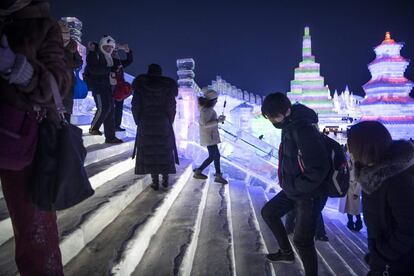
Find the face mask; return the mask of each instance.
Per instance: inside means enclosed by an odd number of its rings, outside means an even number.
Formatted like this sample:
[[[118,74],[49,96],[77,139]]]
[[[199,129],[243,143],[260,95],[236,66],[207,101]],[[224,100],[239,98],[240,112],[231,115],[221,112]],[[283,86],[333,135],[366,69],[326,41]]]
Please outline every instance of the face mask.
[[[278,129],[282,129],[286,127],[289,121],[286,117],[280,122],[274,123],[272,123],[274,127]]]

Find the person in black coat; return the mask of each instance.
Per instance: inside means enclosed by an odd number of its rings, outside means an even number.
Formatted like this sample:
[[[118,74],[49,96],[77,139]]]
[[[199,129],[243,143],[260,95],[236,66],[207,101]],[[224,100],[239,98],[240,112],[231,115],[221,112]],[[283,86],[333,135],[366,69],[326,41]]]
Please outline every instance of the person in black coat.
[[[330,166],[327,149],[322,136],[316,126],[318,119],[317,115],[312,109],[300,104],[291,105],[290,101],[284,93],[273,93],[266,97],[262,105],[262,114],[277,128],[282,130],[282,139],[279,149],[279,182],[282,189],[275,197],[265,204],[261,211],[263,218],[273,233],[278,242],[280,249],[277,253],[267,254],[267,259],[272,262],[294,263],[294,253],[281,218],[294,208],[296,212],[296,220],[293,240],[304,266],[306,275],[317,275],[318,271],[317,257],[314,242],[316,223],[327,200],[326,192],[322,184],[327,177]]]
[[[92,135],[102,135],[99,129],[102,124],[104,124],[105,143],[117,144],[124,142],[115,136],[114,104],[110,79],[111,68],[113,67],[114,63],[112,56],[112,53],[116,46],[115,41],[111,36],[103,36],[97,46],[95,42],[91,44],[86,60],[86,65],[84,77],[90,90],[91,90],[96,104],[97,110],[91,124],[89,132]]]
[[[173,124],[176,112],[176,102],[175,98],[178,93],[178,89],[176,81],[170,78],[162,76],[162,68],[157,64],[150,64],[148,70],[148,74],[137,76],[133,82],[134,93],[131,105],[134,120],[137,126],[137,134],[134,155],[136,154],[136,159],[135,174],[151,174],[153,182],[151,186],[154,190],[159,190],[159,174],[163,175],[162,186],[168,187],[168,174],[176,173],[175,164],[179,164],[178,156],[173,128]]]
[[[362,205],[365,223],[367,227],[369,256],[367,260],[370,267],[370,275],[387,275],[407,275],[414,275],[414,222],[413,218],[414,210],[414,145],[408,141],[393,141],[389,132],[381,123],[374,121],[365,121],[352,126],[348,131],[348,146],[354,160],[355,174],[356,179],[361,185],[362,191]]]

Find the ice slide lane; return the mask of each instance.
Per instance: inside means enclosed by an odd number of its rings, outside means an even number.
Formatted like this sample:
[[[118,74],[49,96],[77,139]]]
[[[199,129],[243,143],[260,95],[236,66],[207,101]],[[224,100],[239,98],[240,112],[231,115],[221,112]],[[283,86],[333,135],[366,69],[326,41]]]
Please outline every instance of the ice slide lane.
[[[235,180],[230,179],[229,183],[231,210],[231,217],[233,229],[233,236],[235,259],[235,274],[239,276],[261,275],[266,276],[270,276],[275,275],[274,270],[270,263],[265,260],[265,254],[268,252],[262,235],[259,226],[247,189],[245,181]]]

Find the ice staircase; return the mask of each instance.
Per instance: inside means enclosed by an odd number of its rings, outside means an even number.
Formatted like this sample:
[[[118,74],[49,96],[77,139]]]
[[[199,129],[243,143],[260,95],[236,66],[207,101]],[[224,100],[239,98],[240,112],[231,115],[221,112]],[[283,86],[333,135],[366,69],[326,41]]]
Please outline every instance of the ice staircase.
[[[134,161],[130,158],[134,140],[129,136],[121,137],[127,142],[117,145],[103,144],[103,137],[87,135],[87,126],[81,126],[84,130],[84,141],[88,151],[86,166],[90,180],[96,192],[94,196],[74,207],[57,213],[65,275],[257,275],[303,275],[303,268],[298,258],[293,265],[267,263],[264,257],[265,253],[276,251],[279,247],[260,215],[261,208],[274,194],[267,193],[258,183],[265,181],[263,177],[231,157],[222,160],[223,170],[230,185],[222,185],[212,182],[214,171],[208,171],[209,178],[205,181],[192,179],[192,165],[199,164],[206,154],[205,149],[194,143],[187,143],[187,152],[180,152],[180,164],[176,175],[171,177],[171,187],[156,192],[149,188],[150,176],[138,176],[133,173]],[[368,270],[362,259],[367,249],[366,239],[363,233],[352,233],[328,210],[325,214],[325,223],[330,242],[316,242],[319,264],[320,275],[365,275]],[[14,245],[13,234],[5,202],[1,195],[0,202],[0,275],[17,275],[17,270],[14,261]]]

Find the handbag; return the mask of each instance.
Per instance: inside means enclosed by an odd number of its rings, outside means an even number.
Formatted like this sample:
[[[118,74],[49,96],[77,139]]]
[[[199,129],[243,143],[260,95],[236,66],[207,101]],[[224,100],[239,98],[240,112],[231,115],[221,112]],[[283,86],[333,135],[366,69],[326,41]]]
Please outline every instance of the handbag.
[[[21,170],[30,164],[31,164],[35,153],[38,135],[38,122],[34,112],[28,112],[19,110],[13,106],[4,103],[0,103],[0,168],[10,170],[17,171]]]
[[[88,87],[85,81],[81,80],[79,74],[80,74],[79,70],[75,70],[75,82],[73,90],[73,99],[85,99],[88,93]]]
[[[46,119],[40,123],[39,128],[38,144],[33,164],[34,166],[32,180],[29,186],[30,193],[33,203],[43,210],[52,211],[65,209],[74,206],[94,194],[94,192],[89,181],[84,165],[86,154],[86,150],[83,144],[81,129],[67,122],[64,117],[64,109],[55,78],[50,74],[49,79],[56,108],[60,115],[61,121],[59,127],[54,123]]]
[[[127,82],[125,81],[124,77],[124,73],[122,68],[121,68],[115,73],[116,83],[113,94],[113,96],[116,101],[122,101],[127,98],[132,94],[132,89],[131,85]]]

